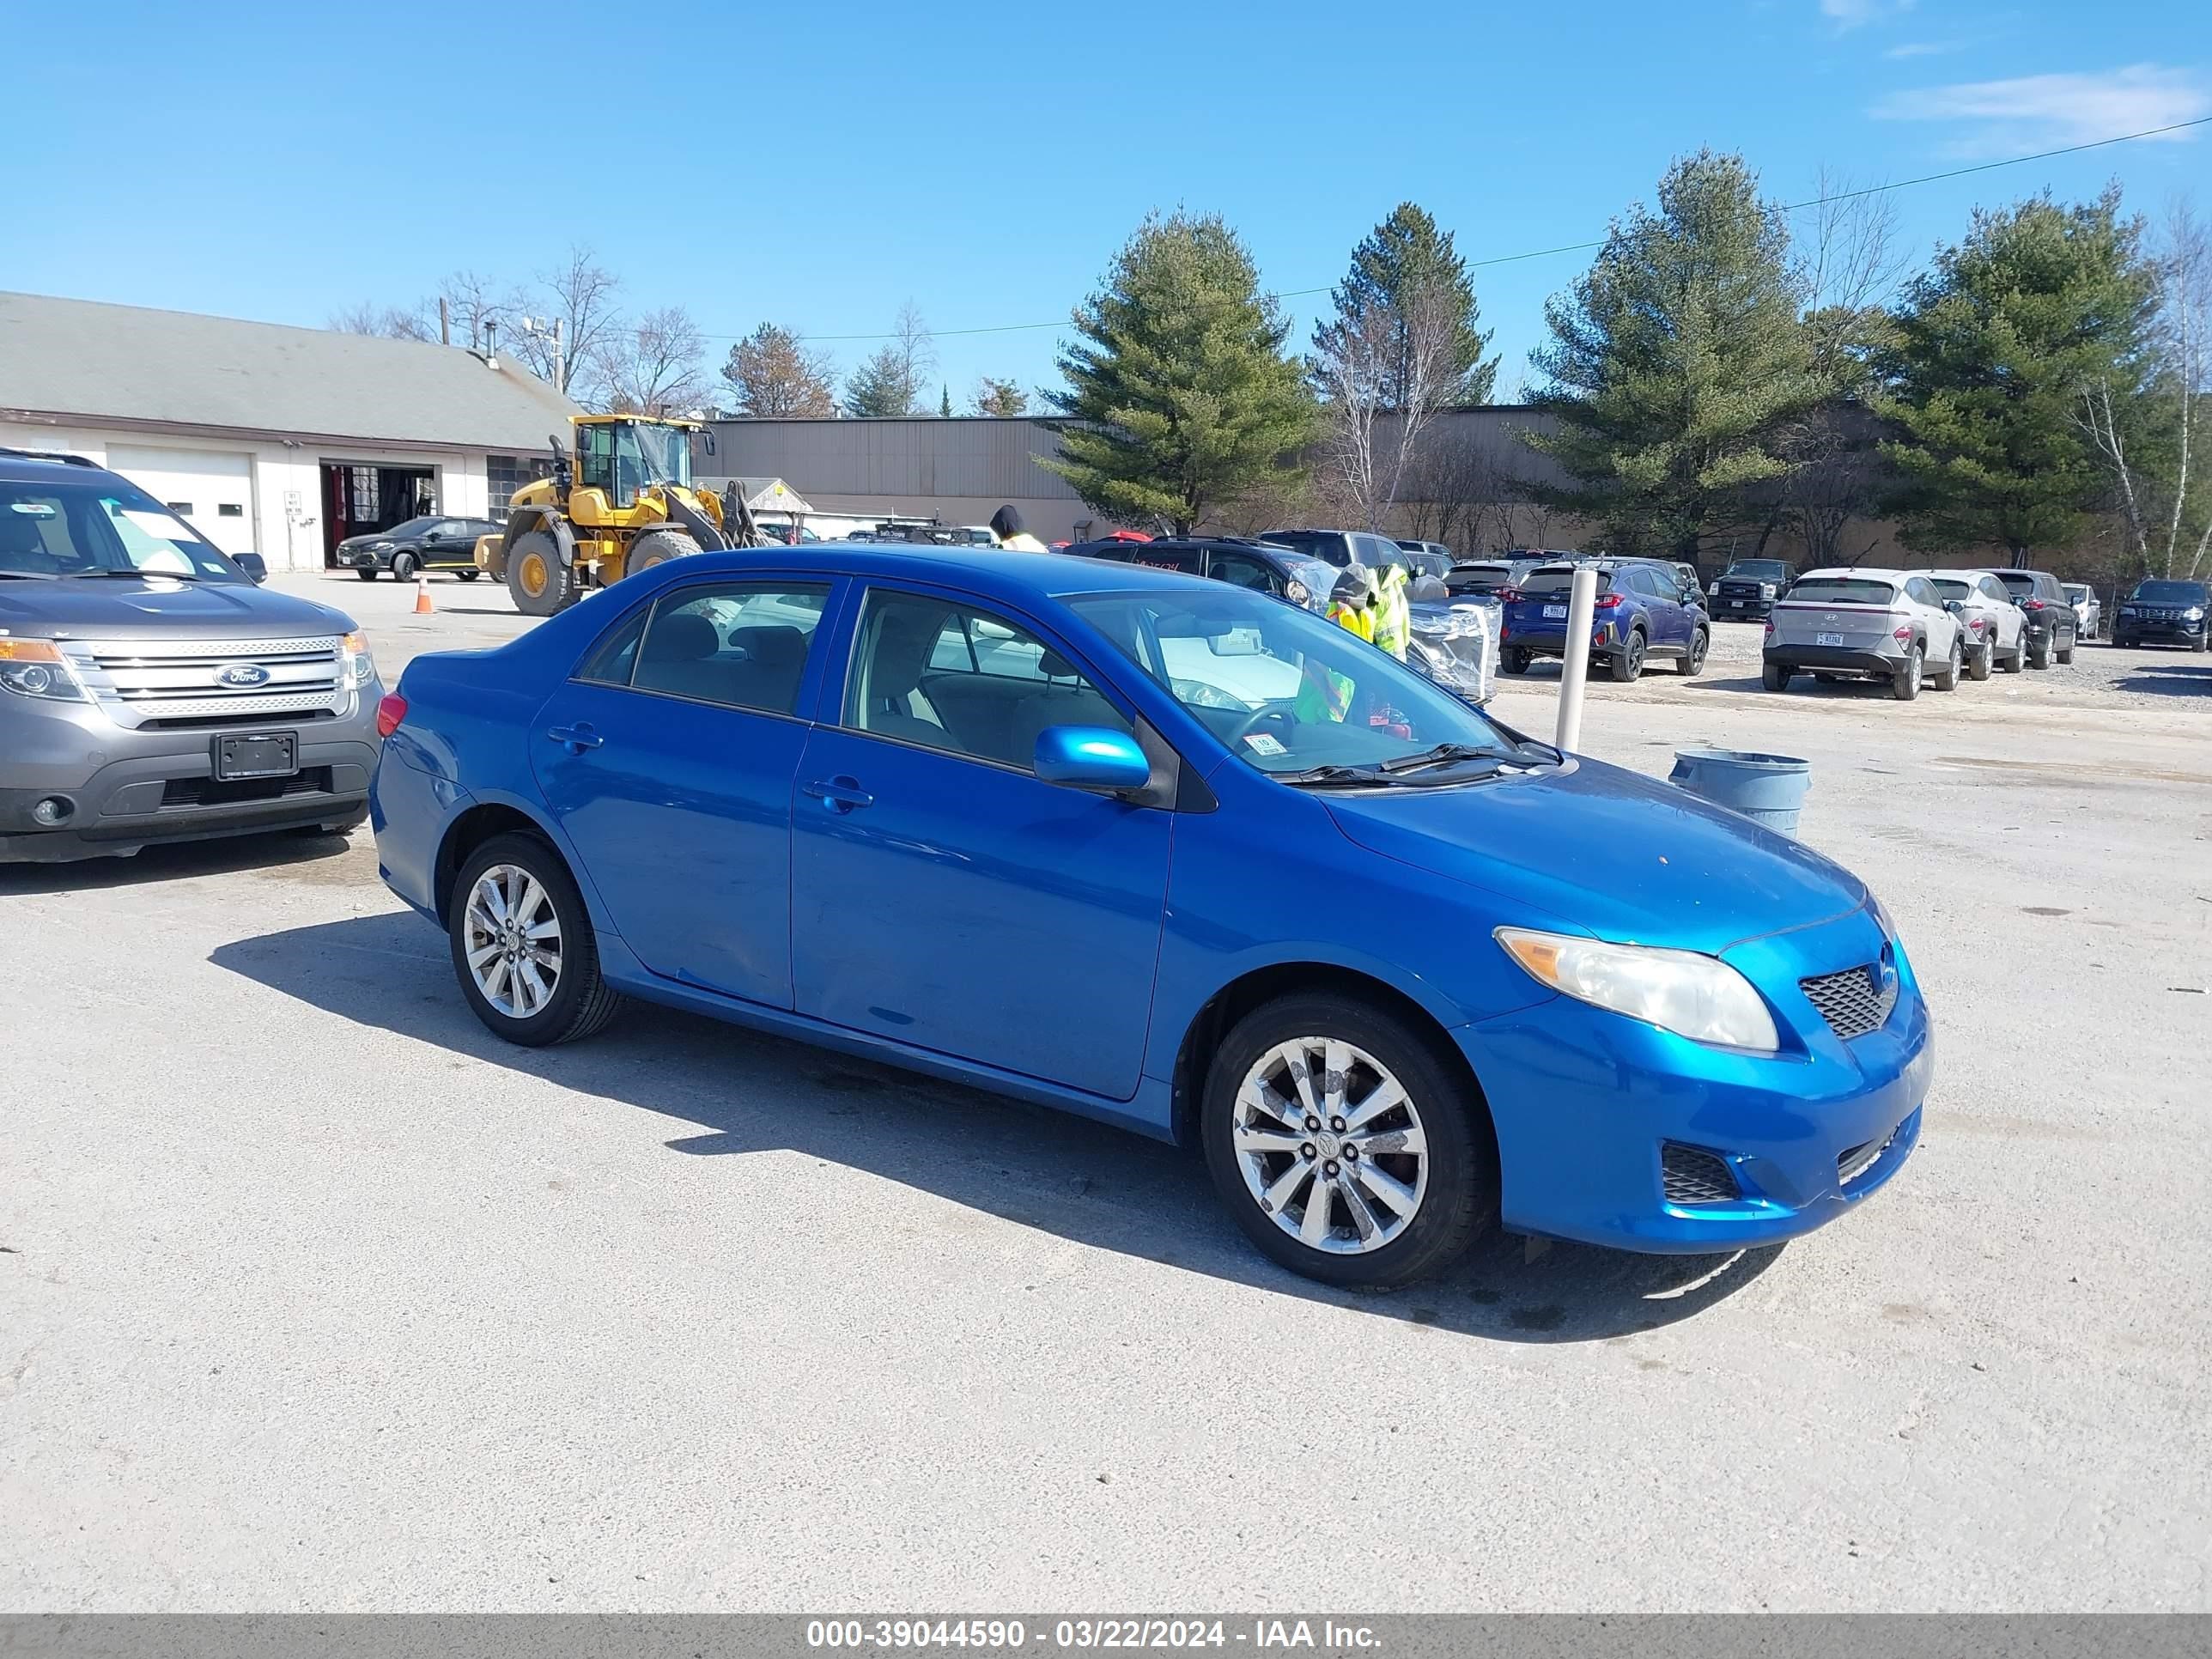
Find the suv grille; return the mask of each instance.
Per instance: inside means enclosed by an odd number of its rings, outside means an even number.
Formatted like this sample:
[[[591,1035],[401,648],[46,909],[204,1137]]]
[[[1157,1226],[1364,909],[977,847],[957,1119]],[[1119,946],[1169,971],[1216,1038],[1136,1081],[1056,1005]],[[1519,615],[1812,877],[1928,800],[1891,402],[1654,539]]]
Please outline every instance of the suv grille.
[[[1730,1202],[1741,1196],[1739,1186],[1726,1160],[1710,1152],[1669,1141],[1662,1144],[1662,1186],[1667,1203],[1691,1207]]]
[[[164,786],[161,805],[165,809],[198,807],[272,800],[331,792],[331,773],[330,768],[314,768],[278,779],[218,780],[205,776],[167,780]]]
[[[252,640],[91,640],[64,642],[64,647],[88,690],[110,718],[127,727],[187,721],[197,723],[329,713],[338,709],[350,696],[342,684],[341,641],[336,635]],[[241,685],[226,684],[217,676],[231,668],[255,671],[241,677],[258,683]]]
[[[1895,1006],[1899,989],[1894,974],[1885,974],[1880,963],[1800,981],[1801,988],[1839,1040],[1851,1040],[1881,1029]]]

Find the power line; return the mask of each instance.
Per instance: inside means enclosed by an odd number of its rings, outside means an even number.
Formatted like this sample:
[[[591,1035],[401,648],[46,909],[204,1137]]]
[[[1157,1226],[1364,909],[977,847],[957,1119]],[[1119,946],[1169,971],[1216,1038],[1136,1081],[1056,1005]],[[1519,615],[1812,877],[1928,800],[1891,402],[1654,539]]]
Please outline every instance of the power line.
[[[2147,138],[2212,124],[2212,115],[2118,136],[1858,189],[1784,205],[1782,211],[1793,212]],[[1601,248],[1607,239],[1596,240],[1466,261],[1467,269],[1473,270]],[[1050,321],[931,331],[933,338],[945,338],[1070,327],[1067,318]],[[894,332],[802,336],[810,343],[876,342],[899,337]],[[1333,284],[1300,289],[1277,290],[1266,296],[1276,300],[1310,296],[1331,292]],[[743,340],[750,336],[709,334],[702,337],[717,340]]]

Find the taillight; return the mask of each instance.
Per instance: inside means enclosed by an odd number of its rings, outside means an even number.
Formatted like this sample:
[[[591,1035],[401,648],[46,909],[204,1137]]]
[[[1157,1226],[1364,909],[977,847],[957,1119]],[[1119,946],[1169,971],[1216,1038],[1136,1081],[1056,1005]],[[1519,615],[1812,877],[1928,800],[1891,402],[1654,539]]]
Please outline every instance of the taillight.
[[[2025,607],[2030,611],[2039,611],[2046,608],[2046,602],[2039,599],[2029,599],[2024,602]]]
[[[1600,610],[1607,610],[1617,607],[1622,603],[1622,595],[1616,593],[1608,592],[1596,597],[1594,601],[1594,608]]]
[[[1771,641],[1775,635],[1776,629],[1771,616],[1765,622],[1764,635],[1765,639]]]
[[[1522,597],[1517,589],[1509,586],[1494,589],[1492,595],[1501,605],[1509,605],[1519,602]]]
[[[380,738],[389,738],[403,722],[408,711],[408,705],[405,700],[396,692],[386,695],[380,699],[376,711],[375,726]]]
[[[1913,629],[1909,625],[1903,625],[1893,629],[1893,637],[1901,642],[1909,643],[1913,636]]]

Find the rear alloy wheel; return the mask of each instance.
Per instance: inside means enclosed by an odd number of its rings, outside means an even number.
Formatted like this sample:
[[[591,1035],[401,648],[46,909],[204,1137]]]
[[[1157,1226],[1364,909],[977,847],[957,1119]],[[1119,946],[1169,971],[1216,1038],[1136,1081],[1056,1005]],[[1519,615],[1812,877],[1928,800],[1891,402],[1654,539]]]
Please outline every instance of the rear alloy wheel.
[[[1892,679],[1892,695],[1898,701],[1911,701],[1917,697],[1922,685],[1923,669],[1923,648],[1917,644],[1911,647],[1904,662],[1895,672]]]
[[[2042,641],[2027,640],[2025,646],[2027,664],[2030,668],[2039,671],[2049,669],[2051,661],[2050,636],[2046,635]]]
[[[1392,1286],[1438,1272],[1462,1252],[1496,1210],[1496,1159],[1480,1108],[1430,1045],[1391,1014],[1346,996],[1315,992],[1283,998],[1249,1014],[1225,1037],[1208,1075],[1200,1138],[1218,1194],[1257,1247],[1285,1267],[1333,1285]]]
[[[2000,659],[1997,665],[2003,672],[2018,673],[2026,666],[2026,637],[2024,633],[2016,642],[2014,649]]]
[[[1786,667],[1773,664],[1765,664],[1762,670],[1762,684],[1765,689],[1771,691],[1787,691],[1792,678],[1792,671]]]
[[[2057,661],[2062,665],[2071,665],[2074,659],[2075,646],[2078,642],[2078,635],[2069,635],[2065,646],[2056,653]]]
[[[1966,665],[1969,678],[1977,682],[1987,681],[1990,677],[1995,647],[1992,641],[1984,639],[1967,657]]]
[[[564,864],[550,846],[535,836],[518,833],[495,836],[468,859],[454,884],[447,920],[452,957],[465,999],[485,1025],[502,1038],[529,1047],[570,1042],[600,1030],[619,1005],[620,998],[600,977],[595,938],[582,897]]]
[[[1684,678],[1697,677],[1702,671],[1709,648],[1709,635],[1706,629],[1700,628],[1695,632],[1692,641],[1685,653],[1677,662],[1677,672]]]
[[[1965,663],[1961,643],[1955,635],[1944,667],[1930,676],[1936,690],[1948,691],[1956,690],[1963,676]]]
[[[516,607],[524,615],[541,617],[554,615],[574,601],[577,594],[574,568],[562,563],[554,538],[542,531],[532,531],[515,539],[507,553],[507,584]]]
[[[1632,629],[1620,647],[1612,656],[1609,665],[1613,679],[1618,683],[1633,683],[1639,678],[1643,669],[1646,648],[1646,639],[1640,629]]]
[[[1526,651],[1508,646],[1501,651],[1500,665],[1502,672],[1516,676],[1525,674],[1530,665],[1530,658]]]

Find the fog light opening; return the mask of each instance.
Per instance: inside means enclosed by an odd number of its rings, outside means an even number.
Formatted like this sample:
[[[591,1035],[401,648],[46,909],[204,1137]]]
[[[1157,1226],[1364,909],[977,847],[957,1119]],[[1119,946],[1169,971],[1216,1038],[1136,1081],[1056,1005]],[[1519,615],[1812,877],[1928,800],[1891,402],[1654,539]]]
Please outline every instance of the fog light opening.
[[[31,816],[35,823],[44,827],[55,827],[65,823],[75,814],[75,803],[65,797],[56,796],[42,799],[32,807]]]

